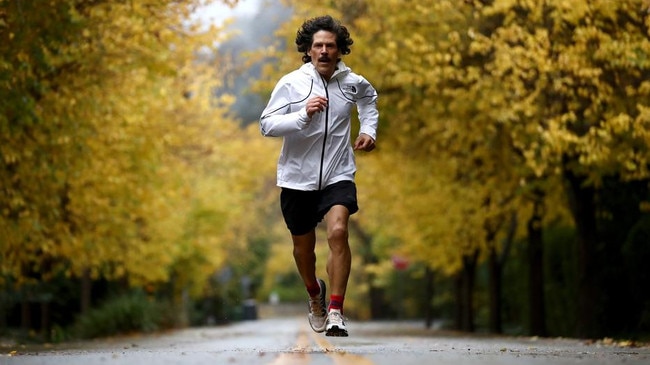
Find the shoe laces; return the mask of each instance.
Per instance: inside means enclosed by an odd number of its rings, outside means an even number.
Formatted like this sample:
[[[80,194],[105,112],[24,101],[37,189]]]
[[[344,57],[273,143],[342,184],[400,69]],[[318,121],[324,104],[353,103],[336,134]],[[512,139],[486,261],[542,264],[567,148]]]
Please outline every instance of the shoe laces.
[[[328,319],[330,323],[341,324],[343,324],[347,319],[348,318],[344,317],[342,313],[338,311],[331,311],[328,315]]]
[[[309,303],[310,307],[310,311],[314,314],[320,316],[325,316],[326,314],[325,308],[322,306],[320,297],[316,297],[318,298],[310,298]]]

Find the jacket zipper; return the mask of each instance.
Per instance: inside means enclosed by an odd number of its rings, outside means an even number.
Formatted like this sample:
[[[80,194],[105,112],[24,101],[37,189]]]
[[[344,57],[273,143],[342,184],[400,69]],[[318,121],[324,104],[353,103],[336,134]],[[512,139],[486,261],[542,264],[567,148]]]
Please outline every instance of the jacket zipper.
[[[326,143],[328,134],[329,107],[328,84],[321,76],[321,80],[323,81],[327,100],[328,98],[328,103],[325,112],[325,128],[321,155],[320,168],[318,186],[318,190],[322,190],[323,171],[324,165],[326,147]]]

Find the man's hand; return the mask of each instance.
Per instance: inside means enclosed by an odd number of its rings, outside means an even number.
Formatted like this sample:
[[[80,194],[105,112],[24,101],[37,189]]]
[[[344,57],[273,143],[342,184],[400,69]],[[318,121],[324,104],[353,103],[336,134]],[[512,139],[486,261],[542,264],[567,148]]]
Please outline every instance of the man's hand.
[[[327,107],[328,99],[319,95],[308,100],[305,109],[308,116],[310,118],[317,112],[322,112]]]
[[[372,138],[368,135],[364,134],[360,134],[356,140],[353,146],[354,150],[362,150],[368,152],[372,151],[375,147],[375,142],[373,138]]]

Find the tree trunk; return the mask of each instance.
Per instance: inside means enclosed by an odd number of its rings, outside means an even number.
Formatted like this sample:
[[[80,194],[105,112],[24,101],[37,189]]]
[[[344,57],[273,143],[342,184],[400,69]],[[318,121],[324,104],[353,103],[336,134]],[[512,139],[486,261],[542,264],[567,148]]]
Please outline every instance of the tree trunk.
[[[514,240],[518,223],[516,212],[511,212],[506,233],[500,255],[494,240],[497,233],[488,231],[486,239],[490,248],[488,265],[489,273],[489,305],[490,309],[489,318],[489,328],[492,333],[503,333],[502,322],[502,290],[503,286],[502,281],[504,265],[508,256]]]
[[[429,329],[432,327],[433,321],[433,313],[432,302],[434,294],[434,272],[428,265],[425,272],[426,287],[425,288],[425,327]]]
[[[89,269],[85,269],[82,275],[81,280],[80,308],[81,313],[84,314],[88,312],[91,306],[92,290],[92,283]]]
[[[50,340],[50,331],[51,327],[50,322],[50,302],[44,300],[40,303],[41,325],[41,333],[45,339]]]
[[[465,255],[463,258],[463,267],[461,271],[459,281],[457,285],[459,303],[458,304],[459,311],[457,318],[458,330],[469,332],[474,332],[475,329],[473,307],[473,296],[476,271],[476,265],[478,257],[478,249],[471,255]]]
[[[31,314],[30,303],[28,299],[24,297],[21,301],[21,328],[24,330],[30,330],[32,325],[31,320]]]
[[[501,303],[502,293],[502,265],[500,261],[495,247],[492,245],[490,249],[489,258],[489,310],[489,330],[493,333],[502,333]]]
[[[570,205],[577,231],[578,273],[578,291],[576,321],[576,335],[580,337],[593,337],[598,336],[596,310],[599,300],[597,285],[596,255],[596,245],[597,241],[595,191],[592,187],[583,186],[584,178],[577,176],[570,171],[565,171],[565,176],[569,185],[569,191]]]
[[[542,222],[544,211],[543,200],[545,195],[540,190],[534,191],[533,210],[533,214],[528,222],[527,229],[529,244],[528,250],[529,272],[529,329],[531,335],[542,336],[546,336],[545,313],[544,279],[543,264],[543,247]]]
[[[463,275],[462,271],[456,274],[454,280],[456,310],[454,314],[454,328],[457,330],[462,330],[462,314],[465,312],[464,307],[465,304],[463,300],[462,290],[463,284]]]
[[[4,301],[0,301],[0,333],[4,333],[7,327],[7,307],[4,303]]]

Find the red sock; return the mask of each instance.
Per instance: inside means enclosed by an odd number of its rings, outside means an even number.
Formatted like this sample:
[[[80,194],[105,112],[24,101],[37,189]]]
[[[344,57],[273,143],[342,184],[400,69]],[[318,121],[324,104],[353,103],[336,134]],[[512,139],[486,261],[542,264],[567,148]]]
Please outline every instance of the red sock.
[[[318,283],[318,281],[317,280],[313,286],[307,286],[306,288],[308,293],[310,297],[317,297],[320,293],[320,286]]]
[[[340,295],[331,295],[329,304],[328,311],[334,309],[340,310],[342,313],[343,311],[344,296]]]

